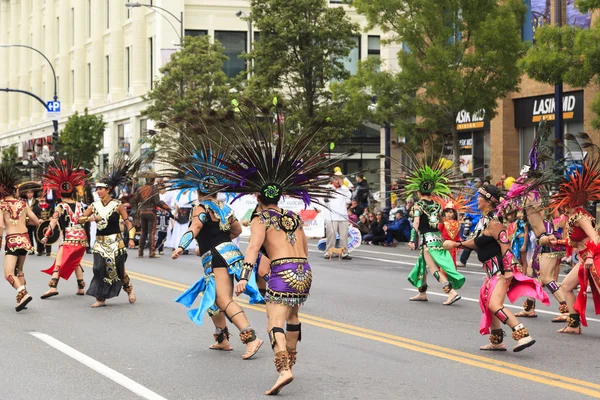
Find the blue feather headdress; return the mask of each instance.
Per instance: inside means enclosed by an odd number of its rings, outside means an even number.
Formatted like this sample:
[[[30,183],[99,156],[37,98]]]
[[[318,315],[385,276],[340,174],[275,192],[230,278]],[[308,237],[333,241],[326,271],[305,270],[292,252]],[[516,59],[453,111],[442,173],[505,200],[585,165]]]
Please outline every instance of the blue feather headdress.
[[[196,191],[206,195],[214,195],[230,183],[225,176],[227,171],[224,162],[227,153],[221,150],[205,137],[190,137],[179,133],[179,135],[170,137],[171,147],[161,150],[154,156],[157,162],[164,167],[160,172],[161,176],[168,179],[167,190]]]

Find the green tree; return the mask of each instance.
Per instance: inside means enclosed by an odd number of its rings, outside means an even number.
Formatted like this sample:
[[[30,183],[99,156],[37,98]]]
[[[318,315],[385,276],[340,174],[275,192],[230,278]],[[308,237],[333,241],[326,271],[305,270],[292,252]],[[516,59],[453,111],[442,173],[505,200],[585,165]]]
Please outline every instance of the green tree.
[[[584,87],[593,82],[600,85],[600,26],[597,24],[588,30],[575,26],[565,26],[559,27],[552,25],[544,26],[536,30],[535,45],[529,49],[521,61],[521,65],[530,77],[537,81],[554,85],[564,83],[577,87]],[[597,94],[589,107],[597,116],[590,122],[593,128],[600,129],[600,94]],[[600,0],[589,0],[576,3],[583,12],[591,11],[595,9],[600,9]]]
[[[388,42],[401,42],[406,50],[398,53],[398,59],[401,70],[394,79],[406,102],[403,108],[417,117],[409,133],[416,128],[444,134],[451,133],[454,157],[459,154],[459,144],[455,121],[461,109],[471,113],[484,112],[487,119],[494,117],[498,99],[517,89],[521,72],[517,62],[525,50],[520,34],[525,9],[522,0],[509,0],[501,2],[494,0],[348,0],[358,11],[366,16],[371,26],[379,26],[390,35]],[[374,92],[378,99],[385,97]]]
[[[76,113],[69,118],[64,128],[60,133],[58,143],[60,153],[67,158],[81,163],[82,167],[92,170],[97,166],[97,157],[99,152],[103,146],[103,137],[106,126],[102,115],[89,115],[87,107],[82,115]]]
[[[305,128],[316,119],[331,118],[331,125],[322,133],[322,139],[334,140],[338,137],[352,132],[357,126],[348,124],[348,120],[339,114],[339,110],[333,102],[329,88],[330,82],[343,80],[349,77],[349,73],[344,67],[344,63],[355,44],[353,37],[359,35],[358,25],[351,22],[342,7],[329,7],[327,0],[251,0],[251,19],[255,27],[260,33],[260,38],[256,41],[248,58],[254,64],[253,73],[245,90],[245,96],[255,101],[267,105],[275,95],[281,100],[281,108],[285,116],[285,122],[288,127]]]
[[[18,157],[17,145],[15,144],[11,144],[11,145],[3,149],[1,154],[2,160],[1,159],[1,164],[7,166],[14,166],[17,161]]]
[[[190,37],[184,38],[184,48],[171,56],[171,60],[159,70],[164,75],[156,81],[154,87],[145,98],[151,102],[143,114],[162,125],[179,129],[188,133],[193,133],[217,113],[223,112],[231,109],[231,101],[239,89],[238,80],[229,81],[223,70],[223,64],[228,59],[224,52],[224,47],[218,42],[211,43],[209,36]]]

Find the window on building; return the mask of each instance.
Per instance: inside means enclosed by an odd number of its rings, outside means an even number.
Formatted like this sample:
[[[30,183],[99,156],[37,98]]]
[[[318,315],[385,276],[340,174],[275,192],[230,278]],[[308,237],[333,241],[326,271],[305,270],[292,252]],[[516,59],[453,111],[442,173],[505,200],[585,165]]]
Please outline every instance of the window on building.
[[[200,36],[204,36],[208,34],[208,30],[200,30],[190,29],[186,29],[185,32],[185,36],[195,37]]]
[[[75,43],[75,16],[74,9],[72,6],[71,11],[71,43],[73,47]]]
[[[126,47],[126,89],[129,93],[130,90],[131,78],[131,47],[129,46],[130,47]]]
[[[87,96],[88,100],[91,99],[92,84],[91,77],[91,63],[87,63]]]
[[[60,39],[59,41],[60,35],[60,18],[58,17],[56,17],[56,34],[55,39],[56,49],[56,53],[59,53],[60,51]]]
[[[106,29],[109,29],[110,27],[110,0],[106,0],[106,21]]]
[[[368,36],[368,57],[371,58],[371,57],[379,59],[381,54],[380,43],[380,36]]]
[[[149,53],[148,51],[149,57],[149,71],[150,89],[153,89],[153,82],[154,62],[154,54],[153,39],[151,36],[149,39],[148,37]]]
[[[125,154],[129,154],[131,145],[132,138],[131,125],[129,122],[118,123],[117,128],[118,136],[119,152]]]
[[[353,42],[354,40],[355,45],[350,52],[348,57],[344,61],[344,66],[347,71],[352,75],[356,75],[358,71],[358,64],[361,58],[360,46],[361,42],[360,37],[352,37]]]
[[[74,102],[75,98],[75,79],[74,70],[71,70],[71,102]]]
[[[215,31],[215,39],[219,41],[225,47],[225,53],[229,58],[224,64],[224,71],[229,78],[233,78],[237,76],[242,72],[246,70],[246,61],[238,56],[247,51],[247,32],[219,31]]]
[[[106,93],[109,94],[110,92],[110,56],[108,55],[106,56],[105,57],[105,65],[106,75],[105,73],[106,79]]]

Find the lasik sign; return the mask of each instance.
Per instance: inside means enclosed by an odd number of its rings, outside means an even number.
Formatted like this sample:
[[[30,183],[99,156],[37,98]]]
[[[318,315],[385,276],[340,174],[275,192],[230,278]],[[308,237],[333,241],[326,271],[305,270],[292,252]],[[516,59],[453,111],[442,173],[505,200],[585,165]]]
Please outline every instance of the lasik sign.
[[[553,95],[543,96],[514,100],[515,112],[515,127],[531,126],[543,120],[551,121],[555,119],[555,101]],[[562,111],[564,120],[574,122],[579,122],[583,121],[583,91],[578,91],[563,94]]]
[[[537,122],[543,119],[549,119],[550,115],[554,120],[555,110],[555,101],[554,96],[550,98],[542,99],[534,101],[533,112],[533,116],[532,121]],[[568,119],[573,117],[574,112],[576,104],[576,99],[574,95],[567,95],[563,97],[563,102],[562,106],[563,116],[564,119]]]
[[[472,114],[464,110],[460,111],[457,115],[456,120],[456,129],[460,131],[463,130],[470,130],[475,129],[484,128],[485,124],[485,111],[486,110],[482,109]]]

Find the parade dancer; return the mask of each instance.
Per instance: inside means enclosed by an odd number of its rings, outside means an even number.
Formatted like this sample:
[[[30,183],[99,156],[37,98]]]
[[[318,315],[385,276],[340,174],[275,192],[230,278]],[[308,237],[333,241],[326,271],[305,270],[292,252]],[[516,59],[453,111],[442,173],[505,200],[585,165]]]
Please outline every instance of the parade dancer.
[[[64,233],[64,239],[58,250],[55,261],[50,268],[41,271],[50,275],[49,289],[40,298],[45,299],[58,295],[57,287],[60,278],[68,280],[75,271],[78,289],[76,295],[84,295],[85,283],[83,277],[83,269],[80,264],[88,246],[88,239],[84,227],[78,223],[84,212],[84,204],[74,200],[77,187],[85,184],[86,176],[84,171],[75,167],[63,159],[59,165],[49,167],[42,181],[45,192],[54,190],[62,201],[56,205],[49,225],[41,242],[45,245],[58,224]]]
[[[4,266],[4,277],[13,288],[17,290],[15,311],[19,312],[24,309],[32,298],[25,288],[26,283],[23,268],[28,252],[33,248],[27,231],[26,218],[29,218],[29,224],[39,225],[40,222],[25,201],[16,198],[18,179],[16,167],[1,165],[0,170],[0,248],[2,243],[1,232],[6,229]]]
[[[432,196],[438,197],[451,195],[451,188],[458,188],[459,179],[450,168],[445,168],[441,159],[431,160],[425,162],[416,157],[413,152],[408,152],[411,163],[403,166],[409,171],[405,179],[404,194],[409,196],[417,192],[420,200],[412,207],[413,225],[409,246],[413,250],[419,250],[419,257],[415,266],[409,274],[408,280],[418,291],[417,295],[408,300],[413,301],[428,301],[426,292],[428,288],[427,281],[427,269],[442,286],[442,290],[449,296],[443,305],[451,305],[462,298],[456,290],[462,288],[466,278],[456,270],[455,263],[449,251],[443,248],[443,239],[439,228],[442,206],[437,202],[433,200]]]
[[[117,159],[109,169],[96,183],[96,192],[100,199],[92,204],[78,221],[80,225],[92,220],[97,223],[96,238],[93,248],[94,263],[93,268],[93,277],[86,294],[96,298],[96,302],[92,304],[92,308],[104,307],[106,300],[118,296],[122,287],[127,294],[130,303],[134,303],[136,299],[130,279],[126,271],[125,264],[127,257],[127,251],[124,243],[120,225],[120,217],[129,233],[129,248],[134,248],[135,229],[129,219],[124,206],[118,200],[111,198],[114,188],[125,183],[128,177],[133,176],[139,167],[139,161],[134,161],[122,159]]]
[[[270,272],[265,300],[270,341],[275,355],[274,362],[279,375],[275,384],[265,394],[276,395],[295,378],[291,370],[297,359],[297,344],[301,339],[301,326],[298,315],[299,308],[307,300],[312,282],[312,271],[307,259],[308,245],[302,222],[298,214],[278,207],[278,203],[283,195],[302,199],[306,205],[310,205],[312,199],[333,196],[332,189],[325,187],[331,178],[325,171],[331,171],[340,161],[340,157],[326,157],[323,152],[311,152],[312,143],[321,125],[316,123],[309,130],[297,133],[293,142],[286,142],[289,137],[279,119],[275,124],[255,119],[256,110],[239,107],[236,117],[243,119],[241,123],[233,125],[231,134],[224,136],[234,154],[224,160],[227,170],[226,177],[233,182],[226,190],[233,193],[248,194],[252,193],[257,195],[258,206],[250,221],[251,237],[244,259],[244,270],[235,290],[238,295],[244,291],[251,276],[261,247],[270,261]],[[286,331],[283,325],[287,322]]]
[[[444,240],[460,241],[460,230],[459,213],[462,214],[470,211],[466,205],[468,200],[461,195],[460,195],[455,198],[450,197],[444,198],[434,198],[435,201],[441,204],[441,207],[444,214],[443,222],[440,222],[438,226]],[[457,250],[453,248],[450,253],[456,267],[456,260]]]
[[[175,300],[189,309],[198,297],[202,293],[199,308],[188,311],[189,318],[196,324],[201,326],[204,313],[209,313],[216,328],[214,336],[216,342],[209,349],[230,351],[229,339],[230,335],[226,323],[226,318],[239,329],[241,342],[247,347],[242,359],[247,360],[255,355],[263,343],[257,336],[240,305],[233,301],[233,278],[239,280],[243,271],[243,255],[239,249],[232,241],[241,233],[242,229],[231,208],[223,202],[217,201],[216,192],[222,182],[221,175],[213,171],[221,166],[222,154],[214,153],[206,139],[191,139],[182,134],[182,143],[174,144],[158,161],[166,167],[161,173],[176,176],[170,179],[170,190],[196,190],[200,200],[193,205],[190,225],[187,231],[181,236],[179,244],[172,254],[174,260],[178,259],[194,240],[197,241],[204,274],[197,282]],[[253,281],[246,289],[251,304],[262,303],[263,299],[252,277],[247,277]]]
[[[551,322],[566,322],[568,315],[568,308],[565,298],[556,281],[561,259],[566,253],[566,247],[550,243],[561,238],[559,228],[545,209],[541,198],[546,198],[549,189],[557,183],[558,170],[564,168],[561,164],[554,161],[554,145],[549,145],[548,138],[551,131],[548,124],[542,123],[539,128],[529,154],[529,164],[524,167],[519,177],[510,188],[499,208],[503,210],[507,209],[518,210],[524,212],[537,241],[536,252],[531,267],[530,276],[539,280],[549,293],[553,295],[559,304],[560,316],[554,318]],[[537,318],[535,298],[530,297],[525,300],[522,310],[515,315],[522,318]]]
[[[600,157],[589,161],[584,161],[581,170],[576,169],[569,175],[569,179],[560,185],[557,193],[552,196],[550,206],[554,210],[564,208],[568,217],[563,233],[564,237],[558,240],[551,240],[551,245],[566,245],[578,252],[578,262],[564,279],[559,289],[565,297],[569,312],[567,320],[567,325],[557,332],[571,334],[582,334],[581,325],[587,326],[586,314],[587,296],[587,287],[591,288],[596,314],[600,314],[600,247],[598,243],[600,239],[595,227],[595,219],[582,207],[588,202],[596,202],[600,200]],[[579,293],[575,297],[574,290],[580,285]],[[600,151],[597,147],[592,146],[595,151]]]
[[[487,275],[480,291],[480,306],[483,314],[480,325],[480,331],[482,335],[490,334],[490,343],[479,348],[485,351],[506,351],[506,347],[503,342],[504,332],[501,327],[500,323],[507,325],[512,329],[512,338],[518,342],[512,351],[519,352],[533,345],[535,341],[524,326],[510,310],[504,307],[504,301],[507,296],[512,303],[521,296],[528,296],[541,300],[544,304],[549,305],[549,299],[538,282],[522,274],[518,261],[512,253],[506,230],[495,209],[502,200],[500,190],[495,186],[487,185],[479,189],[478,207],[482,214],[483,221],[473,239],[462,242],[447,241],[443,244],[446,249],[459,248],[466,248],[476,250],[480,262],[482,262]]]

